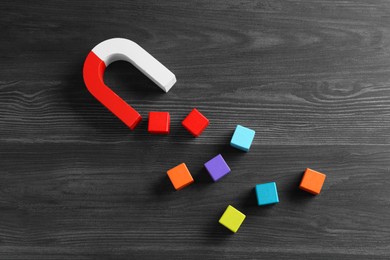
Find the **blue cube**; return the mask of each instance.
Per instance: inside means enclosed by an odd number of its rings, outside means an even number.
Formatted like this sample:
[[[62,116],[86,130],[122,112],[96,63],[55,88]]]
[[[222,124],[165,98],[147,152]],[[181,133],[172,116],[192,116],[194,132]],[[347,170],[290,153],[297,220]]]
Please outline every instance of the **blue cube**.
[[[230,145],[235,148],[248,152],[249,150],[255,135],[255,131],[246,127],[239,125],[237,125],[231,140]]]
[[[279,203],[278,195],[277,190],[276,183],[274,182],[269,182],[271,183],[257,184],[255,188],[256,190],[256,194],[259,206],[274,204]]]

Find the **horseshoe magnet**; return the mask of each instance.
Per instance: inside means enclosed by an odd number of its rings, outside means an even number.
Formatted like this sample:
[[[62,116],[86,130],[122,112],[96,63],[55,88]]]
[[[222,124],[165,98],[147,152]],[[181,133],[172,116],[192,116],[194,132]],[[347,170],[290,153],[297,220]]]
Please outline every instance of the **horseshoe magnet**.
[[[130,40],[122,38],[113,38],[101,42],[90,51],[84,63],[83,72],[83,76],[85,84],[90,93],[131,129],[133,130],[142,119],[141,115],[132,107],[121,98],[104,83],[103,76],[106,68],[113,62],[121,60],[129,62],[137,68],[162,89],[167,93],[176,82],[176,76],[162,64],[136,43]]]

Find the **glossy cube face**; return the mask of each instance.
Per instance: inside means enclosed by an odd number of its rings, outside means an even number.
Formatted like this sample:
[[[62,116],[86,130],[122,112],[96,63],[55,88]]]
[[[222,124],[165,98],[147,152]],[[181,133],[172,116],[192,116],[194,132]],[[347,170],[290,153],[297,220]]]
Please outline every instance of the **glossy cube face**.
[[[225,161],[221,154],[218,155],[207,162],[204,165],[207,170],[214,181],[218,181],[221,178],[227,174],[231,171],[229,167]]]
[[[237,125],[231,140],[231,146],[246,152],[248,152],[250,148],[253,141],[255,135],[255,131],[246,127],[239,125]]]
[[[148,132],[154,134],[168,134],[170,129],[170,116],[169,112],[150,112],[149,115],[148,128]]]
[[[171,169],[167,171],[167,173],[173,185],[176,190],[179,190],[189,185],[194,182],[194,181],[191,174],[188,169],[185,163],[182,163]]]
[[[279,202],[276,184],[275,182],[271,182],[269,183],[259,184],[255,186],[256,192],[259,207],[260,206],[274,204],[278,203]]]
[[[310,193],[314,195],[318,195],[320,193],[326,178],[326,175],[308,168],[307,168],[304,174],[300,184],[299,188]]]
[[[187,115],[187,116],[182,122],[182,124],[193,136],[198,137],[205,129],[209,124],[209,120],[195,108]]]
[[[221,217],[219,221],[220,225],[221,224],[233,232],[236,233],[240,227],[246,217],[245,215],[230,205],[229,205]]]

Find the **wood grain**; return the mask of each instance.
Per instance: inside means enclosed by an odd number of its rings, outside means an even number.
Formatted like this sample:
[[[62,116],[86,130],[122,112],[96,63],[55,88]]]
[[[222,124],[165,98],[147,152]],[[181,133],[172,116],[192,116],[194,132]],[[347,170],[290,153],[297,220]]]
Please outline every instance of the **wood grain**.
[[[0,148],[0,259],[326,259],[390,259],[390,253],[390,1],[278,1],[104,1],[0,1]],[[145,119],[133,133],[109,112],[86,91],[81,74],[84,57],[94,45],[110,37],[125,37],[137,42],[177,75],[178,82],[166,95],[130,64],[115,62],[106,71],[105,82],[138,110]],[[328,174],[322,195],[314,197],[296,189],[306,166]],[[210,118],[211,124],[200,138],[193,139],[179,123],[194,106]],[[256,137],[250,153],[241,153],[228,146],[229,140],[236,123],[256,129]],[[276,180],[281,203],[271,207],[257,208],[253,191],[254,184]],[[147,113],[152,110],[171,112],[172,130],[170,136],[152,136],[147,133]],[[164,171],[181,162],[186,162],[195,179],[195,184],[175,193]],[[216,222],[228,204],[232,204],[248,216],[238,234],[232,235]],[[222,153],[232,170],[232,174],[214,184],[201,165],[217,153]]]

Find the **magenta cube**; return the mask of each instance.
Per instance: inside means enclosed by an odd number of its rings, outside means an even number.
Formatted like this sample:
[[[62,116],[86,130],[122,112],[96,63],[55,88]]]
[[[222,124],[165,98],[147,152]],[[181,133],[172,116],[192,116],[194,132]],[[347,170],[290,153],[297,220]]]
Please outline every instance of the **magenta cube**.
[[[231,171],[229,167],[225,161],[221,154],[218,155],[210,160],[204,164],[205,167],[209,173],[211,177],[214,181],[218,181],[221,178],[227,174]]]

